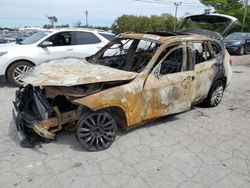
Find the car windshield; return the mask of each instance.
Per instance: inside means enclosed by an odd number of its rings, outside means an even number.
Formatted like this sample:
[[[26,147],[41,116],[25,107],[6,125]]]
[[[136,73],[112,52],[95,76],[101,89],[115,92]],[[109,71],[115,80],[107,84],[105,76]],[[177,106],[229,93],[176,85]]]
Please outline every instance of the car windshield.
[[[98,33],[105,38],[110,41],[112,41],[116,38],[115,35],[111,34],[102,33]]]
[[[32,44],[38,41],[49,34],[50,33],[46,32],[43,31],[41,32],[36,33],[29,37],[23,40],[20,44],[24,45],[31,44]]]
[[[153,56],[158,48],[161,45],[155,42],[138,39],[120,39],[122,38],[114,40],[107,45],[94,55],[94,56],[87,58],[88,61],[95,64],[98,64],[111,67],[116,69],[133,72],[139,72],[143,71],[146,66]]]
[[[246,37],[246,35],[242,33],[234,33],[232,34],[231,34],[226,37],[225,36],[225,40],[241,40]]]

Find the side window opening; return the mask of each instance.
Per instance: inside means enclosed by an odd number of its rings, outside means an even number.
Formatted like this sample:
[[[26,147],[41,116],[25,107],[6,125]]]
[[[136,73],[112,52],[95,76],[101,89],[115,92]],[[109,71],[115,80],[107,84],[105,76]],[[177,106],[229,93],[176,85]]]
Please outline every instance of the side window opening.
[[[205,42],[194,42],[193,44],[193,48],[194,58],[195,64],[198,64],[209,60],[213,58],[208,47],[207,43]]]
[[[185,54],[186,52],[186,48],[184,47],[180,47],[178,48],[173,50],[172,52],[170,51],[166,54],[167,56],[162,59],[161,62],[160,74],[162,75],[175,73],[180,72],[185,69],[187,69],[183,67],[186,67],[186,58]]]
[[[118,43],[116,43],[111,46],[106,50],[105,51],[102,56],[104,58],[115,56],[118,56],[127,54],[127,52],[132,42],[132,40],[126,39],[127,40],[123,40]]]
[[[221,48],[216,44],[215,43],[211,43],[211,46],[213,51],[213,55],[216,56],[221,52]]]
[[[46,41],[52,42],[54,44],[51,46],[64,46],[71,45],[71,37],[72,39],[70,32],[62,32],[55,34],[48,38]]]

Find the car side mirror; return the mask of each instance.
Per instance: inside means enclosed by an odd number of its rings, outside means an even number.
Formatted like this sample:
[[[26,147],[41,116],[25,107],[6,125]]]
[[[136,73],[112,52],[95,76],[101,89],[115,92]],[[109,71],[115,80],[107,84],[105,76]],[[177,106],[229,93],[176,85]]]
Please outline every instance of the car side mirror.
[[[40,46],[43,48],[50,47],[48,46],[53,46],[53,43],[49,41],[43,41]]]

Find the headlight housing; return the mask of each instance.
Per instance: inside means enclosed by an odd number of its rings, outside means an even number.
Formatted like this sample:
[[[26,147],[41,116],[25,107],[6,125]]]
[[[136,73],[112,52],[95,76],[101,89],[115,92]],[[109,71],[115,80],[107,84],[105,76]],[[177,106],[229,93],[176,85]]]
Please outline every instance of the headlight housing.
[[[8,53],[6,52],[0,52],[0,56],[2,56]]]

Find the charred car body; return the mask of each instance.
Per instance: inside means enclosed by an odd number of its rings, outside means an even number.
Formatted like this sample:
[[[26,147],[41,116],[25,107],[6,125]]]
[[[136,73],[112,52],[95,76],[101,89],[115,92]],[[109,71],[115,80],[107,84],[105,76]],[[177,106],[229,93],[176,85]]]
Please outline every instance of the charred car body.
[[[83,59],[70,58],[52,61],[39,65],[23,77],[23,81],[29,84],[20,88],[16,93],[14,117],[21,141],[21,145],[29,147],[40,138],[55,139],[56,133],[63,129],[75,130],[80,143],[86,150],[95,151],[108,148],[115,141],[117,127],[127,130],[140,125],[150,120],[160,117],[189,110],[195,104],[202,102],[209,106],[217,106],[221,101],[225,87],[229,84],[231,78],[230,57],[219,41],[211,37],[183,32],[174,33],[164,32],[142,34],[128,33],[123,34],[103,48],[93,56]],[[226,22],[232,22],[228,16]]]

